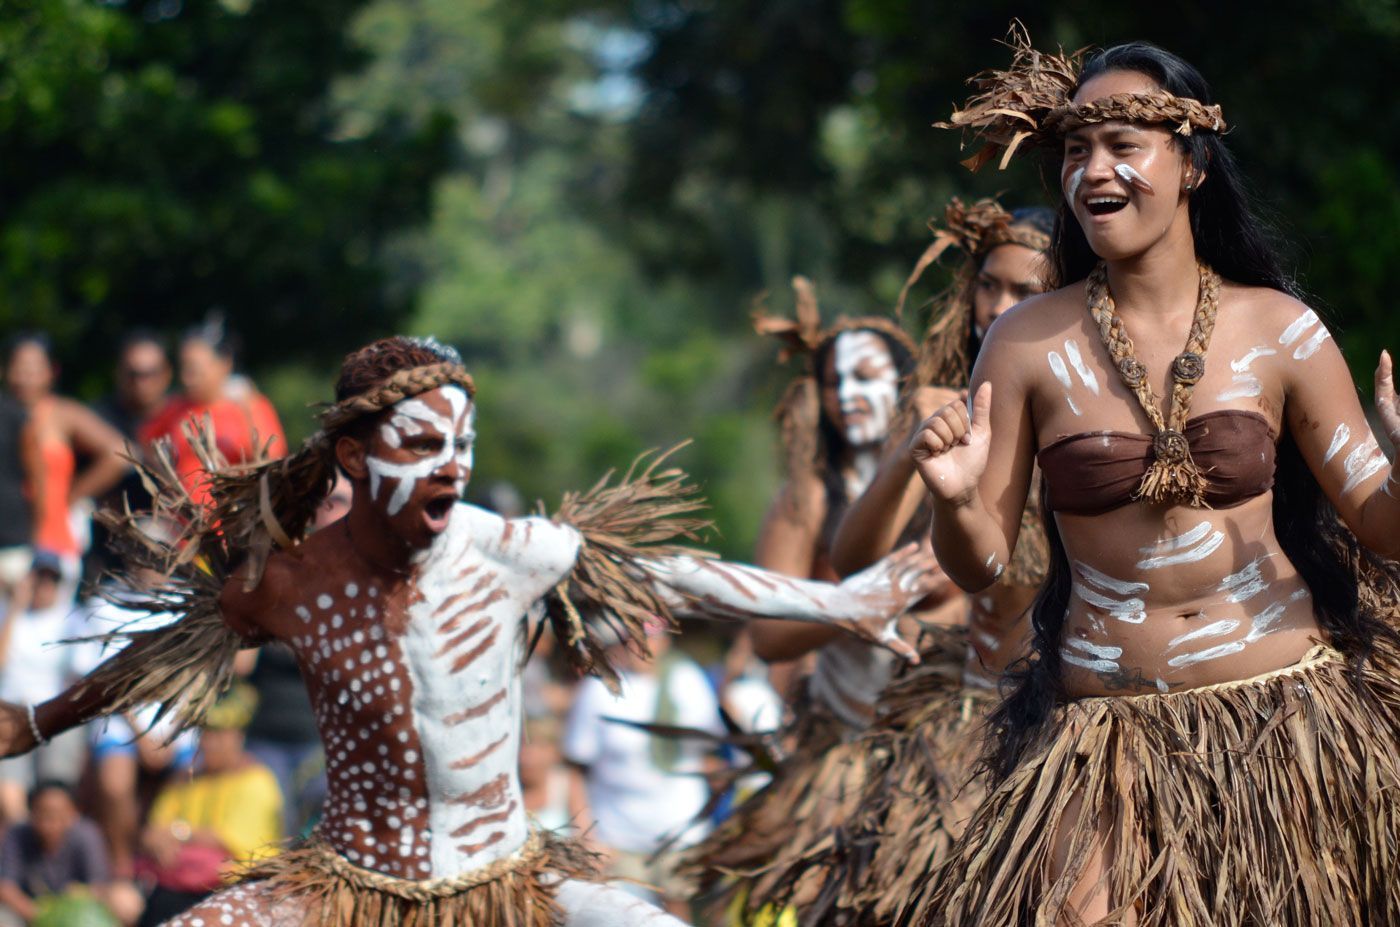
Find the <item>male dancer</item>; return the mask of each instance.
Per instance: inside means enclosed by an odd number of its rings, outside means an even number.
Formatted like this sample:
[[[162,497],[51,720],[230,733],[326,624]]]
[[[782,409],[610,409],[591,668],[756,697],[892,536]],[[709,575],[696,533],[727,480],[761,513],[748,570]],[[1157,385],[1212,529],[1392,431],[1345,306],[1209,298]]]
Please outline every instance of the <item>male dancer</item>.
[[[508,520],[459,502],[472,468],[475,410],[472,384],[455,352],[430,340],[390,338],[347,356],[323,430],[295,456],[256,467],[211,470],[211,509],[195,508],[167,465],[157,510],[186,524],[183,543],[172,548],[139,537],[130,518],[116,520],[133,566],[160,562],[170,579],[151,592],[152,607],[185,612],[181,621],[156,631],[131,633],[132,644],[72,690],[38,707],[0,706],[0,748],[12,755],[93,716],[152,701],[191,724],[226,682],[233,652],[250,642],[278,639],[294,649],[306,678],[326,752],[329,794],[316,838],[252,870],[244,882],[217,894],[171,923],[178,926],[487,924],[519,927],[678,924],[672,917],[590,880],[591,861],[577,848],[532,828],[523,810],[516,770],[522,719],[519,669],[528,644],[528,618],[550,617],[565,649],[580,666],[609,677],[589,624],[606,621],[643,648],[642,623],[679,612],[734,618],[781,616],[835,624],[908,654],[893,632],[893,617],[924,594],[929,562],[911,549],[837,586],[793,580],[748,567],[719,563],[665,542],[691,536],[700,523],[683,516],[699,504],[679,472],[647,472],[567,498],[559,517]],[[337,467],[352,481],[353,501],[345,519],[297,542]]]

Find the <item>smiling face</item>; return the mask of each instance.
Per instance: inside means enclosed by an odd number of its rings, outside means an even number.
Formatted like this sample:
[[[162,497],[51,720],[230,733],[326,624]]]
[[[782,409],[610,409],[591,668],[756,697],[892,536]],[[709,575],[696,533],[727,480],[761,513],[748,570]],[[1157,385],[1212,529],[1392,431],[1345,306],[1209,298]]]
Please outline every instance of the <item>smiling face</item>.
[[[1067,202],[1095,254],[1106,260],[1119,260],[1139,255],[1170,235],[1189,234],[1189,192],[1184,189],[1190,177],[1190,161],[1167,128],[1114,121],[1084,126],[1065,135],[1060,183]],[[1085,82],[1073,99],[1077,105],[1121,93],[1148,93],[1162,89],[1153,80],[1137,72],[1108,71]]]
[[[857,447],[867,446],[882,441],[888,432],[897,403],[899,375],[889,348],[883,338],[871,331],[850,331],[838,335],[826,359],[822,390],[823,410],[850,444]]]
[[[347,469],[367,491],[370,502],[377,509],[393,531],[415,549],[425,548],[447,528],[453,508],[464,492],[473,467],[475,406],[463,388],[447,385],[401,401],[385,413],[359,449],[362,455],[352,454],[354,466]]]

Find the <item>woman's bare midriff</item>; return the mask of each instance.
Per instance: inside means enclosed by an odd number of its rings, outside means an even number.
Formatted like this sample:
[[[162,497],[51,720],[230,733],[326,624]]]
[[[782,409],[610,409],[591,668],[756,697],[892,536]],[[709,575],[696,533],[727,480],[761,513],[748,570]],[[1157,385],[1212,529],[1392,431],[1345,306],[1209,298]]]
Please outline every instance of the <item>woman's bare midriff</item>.
[[[1070,697],[1175,692],[1254,676],[1295,664],[1322,636],[1314,615],[1309,590],[1280,547],[1273,530],[1271,493],[1229,509],[1158,508],[1136,503],[1096,516],[1056,515],[1071,567],[1073,589],[1060,647],[1061,678]]]

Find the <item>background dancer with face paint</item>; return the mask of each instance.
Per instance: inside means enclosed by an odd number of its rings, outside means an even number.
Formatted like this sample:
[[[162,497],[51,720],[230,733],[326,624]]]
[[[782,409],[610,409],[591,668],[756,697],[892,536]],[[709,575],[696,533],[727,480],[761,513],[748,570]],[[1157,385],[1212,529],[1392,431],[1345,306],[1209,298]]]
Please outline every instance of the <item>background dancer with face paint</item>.
[[[847,815],[862,786],[861,769],[849,760],[853,741],[872,719],[875,698],[894,672],[891,654],[835,628],[784,621],[759,621],[750,626],[755,654],[771,663],[814,657],[811,673],[794,684],[792,720],[778,738],[791,748],[766,786],[743,802],[712,834],[687,853],[686,870],[699,882],[698,898],[719,917],[746,923],[772,921],[786,904],[803,911],[821,888],[824,874],[815,872],[800,886],[793,879],[820,840]],[[800,276],[792,280],[796,303],[794,319],[757,313],[755,329],[782,342],[781,360],[799,358],[806,369],[788,388],[775,412],[783,447],[784,482],[765,519],[754,556],[759,565],[793,577],[829,580],[836,578],[829,561],[830,537],[843,511],[867,485],[897,410],[899,392],[913,365],[913,343],[892,319],[876,317],[840,318],[824,329],[812,283]],[[909,614],[903,637],[917,647],[920,618]]]
[[[841,887],[824,894],[829,906],[814,923],[882,924],[908,914],[917,890],[944,859],[984,793],[980,780],[974,781],[984,719],[998,702],[997,684],[1004,669],[1028,652],[1030,606],[1046,567],[1046,547],[1035,493],[1025,507],[1016,550],[990,589],[958,601],[957,626],[925,637],[920,666],[903,669],[879,697],[876,722],[859,744],[866,785],[857,807],[826,839],[827,852],[808,858],[841,875],[831,881]],[[908,449],[924,416],[964,391],[983,339],[995,319],[1021,301],[1043,291],[1053,214],[1042,207],[1008,212],[991,199],[965,206],[954,198],[901,293],[900,306],[925,271],[950,249],[961,255],[952,286],[936,301],[891,447],[869,489],[851,504],[836,533],[832,558],[838,571],[854,572],[885,556],[907,532],[927,533],[929,523],[928,492],[916,472]]]
[[[1016,33],[1012,67],[976,78],[977,95],[951,119],[988,142],[973,164],[1039,140],[1059,151],[1064,202],[1052,252],[1059,288],[1006,314],[990,333],[973,374],[973,403],[954,402],[927,420],[913,446],[917,467],[935,497],[934,542],[942,564],[964,589],[979,591],[994,579],[987,565],[1013,548],[1036,457],[1045,475],[1052,568],[1034,610],[1035,659],[997,717],[996,786],[933,883],[923,923],[999,926],[1034,923],[1195,924],[1391,924],[1400,922],[1400,886],[1393,877],[1393,848],[1400,844],[1400,708],[1395,621],[1400,599],[1400,484],[1370,430],[1340,352],[1315,313],[1299,302],[1248,205],[1238,169],[1221,135],[1226,122],[1201,76],[1183,60],[1144,42],[1109,48],[1088,61],[1037,53]],[[1400,434],[1392,359],[1383,352],[1375,377],[1378,418],[1393,441]],[[1089,376],[1064,376],[1052,356],[1072,342]]]
[[[602,621],[643,649],[645,624],[684,612],[736,619],[784,616],[836,624],[910,654],[893,633],[894,616],[926,592],[929,559],[910,549],[840,586],[798,581],[749,567],[721,563],[680,545],[704,525],[691,516],[701,504],[680,472],[650,467],[566,499],[557,517],[507,520],[459,501],[471,471],[475,439],[473,386],[454,351],[429,340],[394,337],[348,356],[322,429],[293,456],[266,464],[222,467],[208,433],[191,445],[209,469],[207,508],[192,501],[168,452],[158,457],[158,512],[184,528],[174,546],[150,539],[128,516],[109,518],[127,557],[130,583],[149,592],[151,608],[184,614],[159,630],[131,633],[129,646],[64,695],[37,707],[0,705],[0,746],[11,755],[94,716],[156,701],[183,725],[194,724],[230,678],[234,654],[249,643],[276,639],[292,647],[303,669],[325,746],[329,792],[319,829],[311,841],[258,865],[243,883],[221,892],[171,924],[402,926],[417,923],[616,925],[679,923],[619,891],[591,882],[588,854],[528,824],[516,772],[521,722],[520,668],[535,620],[548,616],[564,650],[578,667],[614,679],[590,628]],[[338,467],[354,486],[350,510],[340,522],[305,535]],[[166,578],[152,589],[139,570],[154,567]]]

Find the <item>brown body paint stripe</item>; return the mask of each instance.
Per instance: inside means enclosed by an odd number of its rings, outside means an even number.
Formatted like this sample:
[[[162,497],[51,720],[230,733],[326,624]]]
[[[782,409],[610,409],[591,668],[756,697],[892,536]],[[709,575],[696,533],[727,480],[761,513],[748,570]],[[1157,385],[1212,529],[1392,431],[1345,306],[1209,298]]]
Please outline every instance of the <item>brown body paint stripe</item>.
[[[490,809],[498,808],[506,803],[506,795],[509,783],[509,774],[502,773],[480,787],[451,799],[451,803]]]
[[[502,832],[495,832],[483,842],[475,844],[469,844],[459,845],[458,849],[462,852],[471,855],[479,852],[503,840],[506,835]]]
[[[510,541],[514,532],[514,522],[511,520],[506,520],[504,525],[499,543],[503,546],[507,545]]]
[[[480,611],[497,602],[504,600],[507,596],[506,589],[498,587],[488,595],[463,607],[459,613],[439,630],[445,632],[453,630],[458,623],[469,614]]]
[[[455,713],[444,718],[444,723],[449,726],[454,726],[483,716],[507,697],[507,689],[503,688],[480,704],[472,708]]]
[[[757,596],[742,583],[723,568],[714,565],[702,559],[697,561],[702,568],[717,575],[744,597],[756,601]]]
[[[452,609],[458,602],[463,601],[471,597],[474,593],[464,590],[450,596],[442,602],[434,612],[435,616],[440,615]],[[463,576],[469,575],[480,567],[472,567],[469,572],[463,574]]]
[[[471,650],[457,658],[453,663],[450,669],[451,673],[456,673],[468,667],[485,653],[498,639],[501,627],[497,624],[488,635]]]
[[[452,762],[449,767],[454,770],[465,770],[477,764],[503,745],[509,739],[509,735],[505,734],[479,752]]]
[[[438,633],[450,633],[456,630],[464,620],[478,609],[469,604],[461,608],[443,623],[438,629]]]
[[[743,575],[752,582],[769,591],[776,591],[777,587],[776,583],[766,577],[761,575],[756,571],[752,571],[744,570]]]
[[[480,619],[467,629],[449,640],[440,647],[434,656],[441,657],[462,644],[490,624],[491,620],[488,616]],[[445,626],[438,633],[443,633],[453,629]]]
[[[455,838],[465,837],[481,826],[494,823],[503,823],[514,813],[517,807],[517,802],[512,799],[504,810],[479,817],[452,831],[451,836]]]

